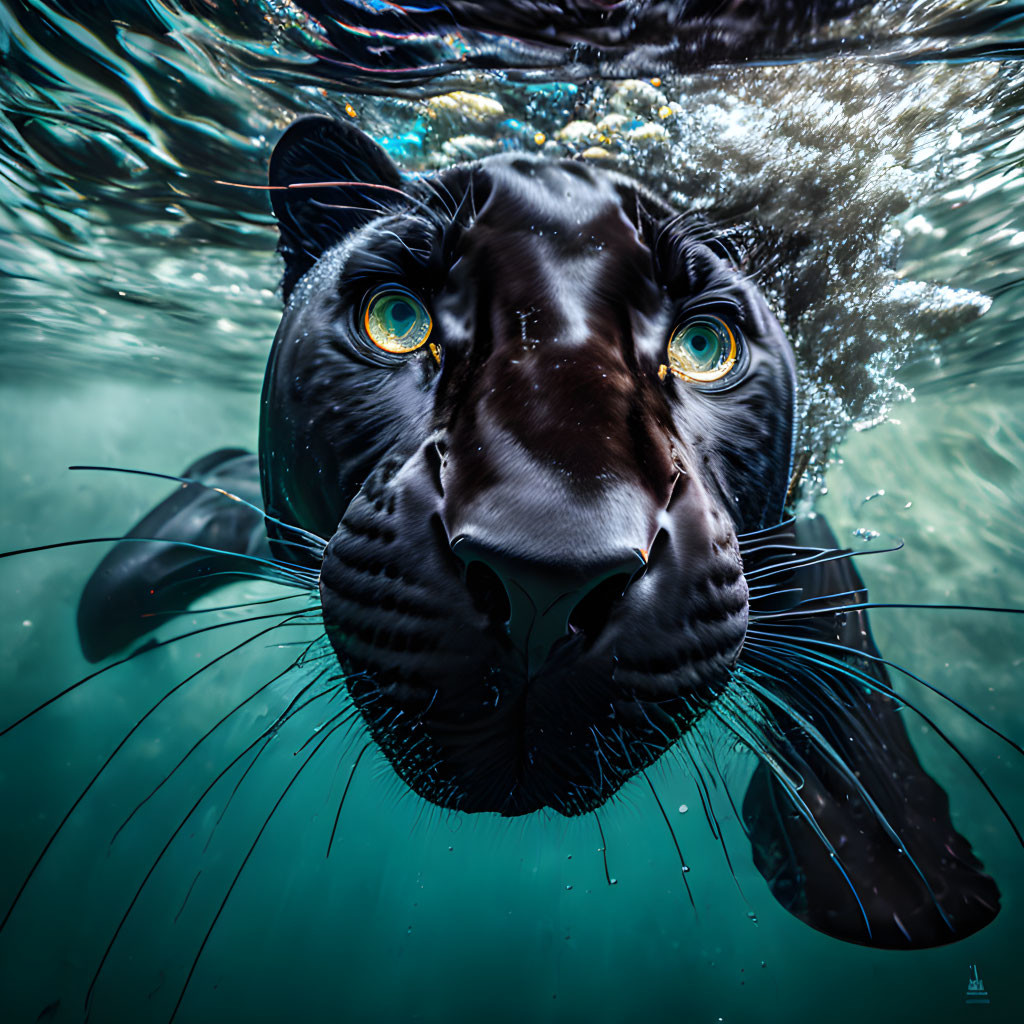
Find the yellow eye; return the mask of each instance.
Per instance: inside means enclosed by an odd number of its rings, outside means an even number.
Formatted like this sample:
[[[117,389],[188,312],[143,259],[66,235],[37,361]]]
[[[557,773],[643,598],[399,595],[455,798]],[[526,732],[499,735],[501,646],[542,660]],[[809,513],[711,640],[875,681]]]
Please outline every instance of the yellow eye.
[[[671,371],[681,378],[699,383],[710,383],[723,378],[736,365],[738,348],[734,333],[725,322],[715,316],[700,316],[679,327],[671,336],[668,348],[668,364]]]
[[[426,344],[432,329],[432,320],[423,302],[411,292],[396,285],[390,285],[374,294],[366,306],[364,317],[364,330],[371,342],[383,351],[394,354],[409,354]]]

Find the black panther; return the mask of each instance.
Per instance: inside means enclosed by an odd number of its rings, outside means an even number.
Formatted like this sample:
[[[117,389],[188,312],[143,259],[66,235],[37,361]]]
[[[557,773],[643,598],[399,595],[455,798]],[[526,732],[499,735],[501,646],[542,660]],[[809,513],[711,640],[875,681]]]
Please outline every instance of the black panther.
[[[293,124],[273,151],[269,185],[284,259],[285,312],[270,355],[263,391],[259,455],[221,449],[186,470],[183,484],[108,555],[85,588],[78,614],[83,650],[95,661],[140,637],[182,603],[255,564],[310,574],[319,589],[324,627],[368,733],[409,787],[434,805],[465,812],[586,814],[595,811],[705,719],[725,723],[760,756],[742,808],[756,863],[778,900],[808,924],[849,941],[901,949],[943,944],[973,933],[998,913],[999,891],[951,823],[946,794],[923,770],[912,748],[881,658],[870,637],[861,579],[821,518],[794,521],[786,511],[793,475],[795,361],[784,331],[750,279],[772,243],[749,228],[674,209],[631,179],[578,161],[508,154],[422,176],[403,175],[383,150],[352,125],[314,116]]]

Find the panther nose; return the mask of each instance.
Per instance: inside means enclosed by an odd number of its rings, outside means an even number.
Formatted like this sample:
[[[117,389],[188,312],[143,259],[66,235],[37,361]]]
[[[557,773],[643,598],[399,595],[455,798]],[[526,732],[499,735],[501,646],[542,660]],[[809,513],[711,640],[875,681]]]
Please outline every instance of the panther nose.
[[[534,676],[545,661],[554,643],[571,631],[597,632],[607,619],[611,605],[646,568],[646,556],[638,549],[630,549],[586,566],[557,566],[520,559],[494,549],[465,534],[451,541],[452,552],[466,565],[466,584],[479,608],[505,624],[512,643],[525,657],[527,676]]]

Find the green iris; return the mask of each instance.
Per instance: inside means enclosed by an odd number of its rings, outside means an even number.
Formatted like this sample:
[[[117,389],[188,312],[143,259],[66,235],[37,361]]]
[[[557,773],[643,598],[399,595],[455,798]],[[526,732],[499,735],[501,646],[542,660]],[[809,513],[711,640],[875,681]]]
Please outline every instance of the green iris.
[[[737,346],[734,334],[727,324],[716,317],[707,316],[696,318],[681,326],[671,336],[668,349],[669,368],[677,375],[686,379],[702,383],[717,381],[726,375],[735,364],[737,356]]]
[[[373,344],[384,351],[395,354],[411,353],[426,344],[432,329],[432,319],[424,304],[411,292],[398,286],[392,285],[376,293],[367,304],[364,319],[364,330]]]

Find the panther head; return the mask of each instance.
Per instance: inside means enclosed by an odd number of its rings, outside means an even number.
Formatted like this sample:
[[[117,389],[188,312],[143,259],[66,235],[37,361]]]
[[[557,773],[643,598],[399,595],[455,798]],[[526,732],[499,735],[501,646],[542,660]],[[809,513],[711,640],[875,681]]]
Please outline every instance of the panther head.
[[[403,175],[380,147],[351,125],[317,116],[292,125],[275,149],[269,174],[285,263],[286,310],[271,353],[263,391],[260,448],[262,485],[268,514],[330,539],[319,571],[323,618],[353,700],[394,769],[420,796],[443,807],[517,815],[548,807],[568,816],[594,810],[677,740],[729,682],[747,631],[748,591],[737,537],[778,523],[785,503],[793,448],[794,361],[783,330],[752,283],[733,232],[669,206],[631,179],[580,161],[505,154],[428,175]],[[279,530],[274,541],[281,559],[296,560]]]

